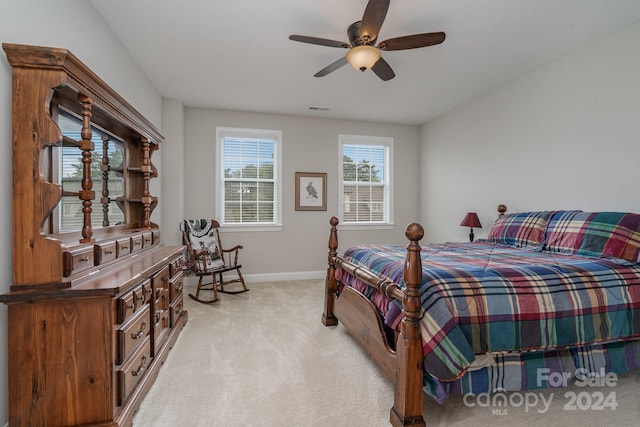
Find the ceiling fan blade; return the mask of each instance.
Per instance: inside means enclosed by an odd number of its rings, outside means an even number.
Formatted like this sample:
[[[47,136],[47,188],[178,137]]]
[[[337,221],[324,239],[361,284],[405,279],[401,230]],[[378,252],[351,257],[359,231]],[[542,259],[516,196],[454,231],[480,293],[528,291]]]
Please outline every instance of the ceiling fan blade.
[[[345,58],[344,56],[339,59],[321,70],[314,74],[314,77],[322,77],[338,69],[348,63],[347,62],[346,57]]]
[[[348,48],[352,47],[350,45],[344,42],[327,39],[315,37],[299,35],[290,35],[289,38],[290,40],[295,41],[312,44],[326,46],[331,47],[344,48]]]
[[[444,32],[435,32],[433,33],[427,33],[410,35],[389,39],[381,42],[377,47],[382,50],[386,51],[390,51],[410,49],[418,48],[440,44],[444,41],[446,36]]]
[[[378,36],[378,34],[386,16],[390,4],[390,0],[369,0],[362,19],[360,30],[360,38],[366,43],[373,42]]]
[[[376,75],[384,81],[387,81],[395,77],[395,73],[387,62],[381,57],[373,66],[371,69]]]

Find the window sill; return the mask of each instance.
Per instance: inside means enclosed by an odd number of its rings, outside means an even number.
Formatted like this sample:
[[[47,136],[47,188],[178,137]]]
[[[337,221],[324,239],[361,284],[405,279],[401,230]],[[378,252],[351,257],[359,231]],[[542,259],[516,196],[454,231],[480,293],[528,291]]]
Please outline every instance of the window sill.
[[[395,228],[395,224],[389,223],[374,223],[370,224],[358,223],[340,223],[338,226],[340,230],[387,230]]]
[[[275,232],[282,231],[282,225],[266,225],[262,224],[256,225],[251,224],[241,225],[237,225],[221,225],[220,229],[226,232]]]

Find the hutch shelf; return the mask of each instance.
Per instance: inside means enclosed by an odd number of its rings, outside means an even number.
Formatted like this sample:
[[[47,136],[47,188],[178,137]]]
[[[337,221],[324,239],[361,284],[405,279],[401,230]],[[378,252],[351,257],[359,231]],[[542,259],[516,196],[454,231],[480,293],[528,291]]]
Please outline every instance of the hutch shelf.
[[[12,70],[13,194],[13,282],[8,292],[0,296],[8,311],[9,426],[130,426],[141,401],[152,385],[188,318],[183,308],[181,258],[182,246],[163,246],[159,226],[150,220],[159,199],[150,193],[150,181],[159,175],[151,160],[164,136],[147,120],[67,49],[6,44],[2,46]]]

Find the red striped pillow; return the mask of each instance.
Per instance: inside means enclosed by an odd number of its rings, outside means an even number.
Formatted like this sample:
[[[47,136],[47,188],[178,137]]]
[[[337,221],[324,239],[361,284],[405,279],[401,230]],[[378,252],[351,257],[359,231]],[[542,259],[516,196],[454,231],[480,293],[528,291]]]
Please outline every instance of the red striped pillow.
[[[495,242],[520,248],[526,248],[541,249],[548,219],[550,215],[550,211],[537,211],[533,212],[527,212],[508,214],[498,217],[489,232],[487,240],[491,242]]]
[[[554,213],[547,228],[545,249],[551,252],[570,253],[588,256],[620,258],[635,263],[640,262],[640,214],[617,212],[595,212],[562,211]]]

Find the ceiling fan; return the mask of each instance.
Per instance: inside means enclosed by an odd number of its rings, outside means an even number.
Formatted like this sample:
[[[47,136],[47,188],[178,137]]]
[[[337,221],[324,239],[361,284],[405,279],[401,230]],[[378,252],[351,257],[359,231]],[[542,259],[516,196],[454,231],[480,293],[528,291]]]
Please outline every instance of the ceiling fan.
[[[369,0],[364,12],[362,20],[349,25],[347,32],[350,43],[315,37],[299,35],[289,35],[290,40],[318,45],[348,49],[346,55],[316,73],[314,77],[322,77],[349,63],[357,70],[363,71],[370,69],[379,77],[386,82],[396,76],[390,65],[381,56],[381,51],[392,51],[418,48],[441,44],[445,39],[445,32],[425,33],[410,35],[388,39],[375,45],[381,27],[388,11],[390,0]]]

